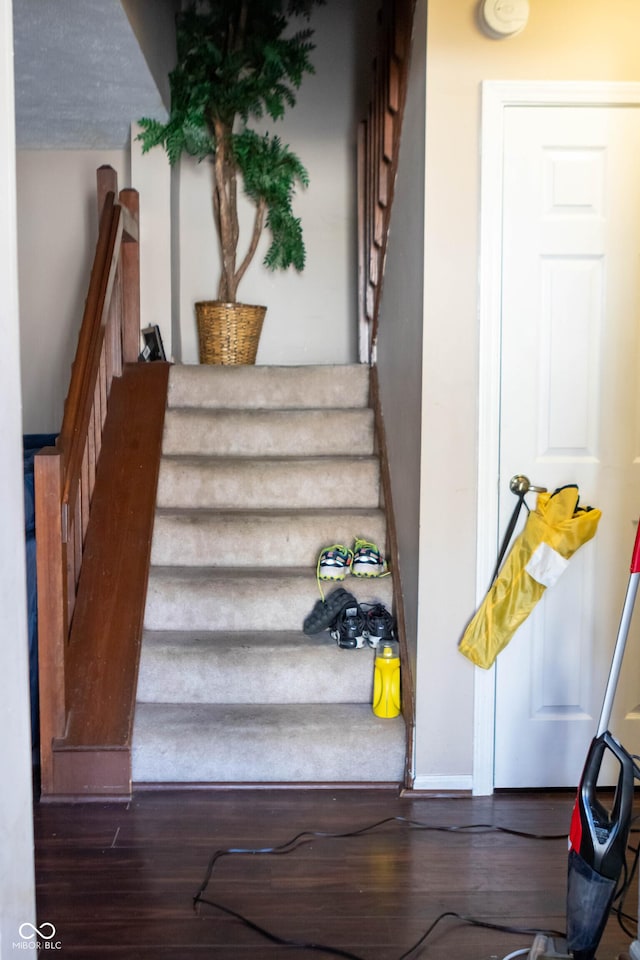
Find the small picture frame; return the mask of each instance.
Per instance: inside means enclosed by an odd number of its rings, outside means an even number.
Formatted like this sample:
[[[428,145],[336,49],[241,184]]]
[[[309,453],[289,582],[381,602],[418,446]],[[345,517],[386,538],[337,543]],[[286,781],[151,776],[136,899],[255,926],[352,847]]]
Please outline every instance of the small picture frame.
[[[138,359],[141,361],[148,362],[160,360],[164,361],[166,358],[161,335],[160,330],[158,325],[151,325],[141,330],[141,335],[143,343],[143,347]]]

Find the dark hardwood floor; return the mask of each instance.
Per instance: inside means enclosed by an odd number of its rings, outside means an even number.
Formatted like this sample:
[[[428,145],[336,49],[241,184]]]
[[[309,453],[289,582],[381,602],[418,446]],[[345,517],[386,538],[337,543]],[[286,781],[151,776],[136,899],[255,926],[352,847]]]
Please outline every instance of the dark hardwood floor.
[[[568,823],[574,798],[569,794],[498,794],[492,798],[401,797],[393,790],[232,790],[137,792],[130,803],[38,804],[35,811],[38,924],[54,923],[59,957],[125,960],[187,960],[191,958],[293,960],[314,956],[353,956],[367,960],[399,960],[442,912],[452,911],[486,921],[522,927],[564,930]],[[193,901],[214,851],[231,847],[260,848],[280,845],[302,831],[342,833],[360,829],[388,817],[404,817],[430,826],[455,827],[484,823],[532,833],[561,835],[551,841],[495,832],[434,832],[393,821],[356,838],[315,838],[287,855],[233,855],[217,861],[205,897],[245,916],[283,938],[329,945],[345,952],[333,954],[273,944],[234,917],[204,903],[194,912]],[[447,917],[410,957],[428,960],[497,960],[531,944],[533,936],[478,928]],[[611,917],[597,959],[609,960],[628,950],[632,938]],[[628,912],[636,915],[637,887],[634,882],[627,901]]]

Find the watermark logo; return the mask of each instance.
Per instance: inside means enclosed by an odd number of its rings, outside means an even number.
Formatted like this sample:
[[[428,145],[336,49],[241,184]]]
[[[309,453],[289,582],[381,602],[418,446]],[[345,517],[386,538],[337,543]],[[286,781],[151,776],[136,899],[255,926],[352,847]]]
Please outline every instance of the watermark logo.
[[[24,950],[39,951],[43,950],[52,951],[61,950],[62,944],[60,940],[56,938],[56,928],[52,922],[44,922],[39,927],[29,922],[25,922],[20,925],[18,932],[21,939],[12,943],[13,950]]]

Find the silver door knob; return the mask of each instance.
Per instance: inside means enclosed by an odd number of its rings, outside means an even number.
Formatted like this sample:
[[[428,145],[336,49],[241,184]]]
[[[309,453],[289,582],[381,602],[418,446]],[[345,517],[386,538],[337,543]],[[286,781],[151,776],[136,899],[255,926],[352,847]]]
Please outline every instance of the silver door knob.
[[[546,492],[548,488],[532,485],[529,478],[523,475],[514,475],[510,481],[510,491],[516,495],[523,495],[529,492]]]

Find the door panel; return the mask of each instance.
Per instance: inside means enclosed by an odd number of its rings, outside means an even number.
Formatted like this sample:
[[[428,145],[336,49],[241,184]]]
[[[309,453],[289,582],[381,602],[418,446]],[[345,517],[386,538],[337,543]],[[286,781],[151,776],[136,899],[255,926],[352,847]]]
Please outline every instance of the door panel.
[[[508,480],[520,472],[551,490],[568,483],[578,483],[582,503],[601,507],[603,515],[596,538],[576,554],[558,583],[549,590],[498,660],[496,671],[495,787],[573,786],[577,783],[590,739],[596,727],[625,590],[640,504],[639,382],[640,258],[640,109],[633,107],[511,107],[506,108],[504,166],[500,460],[500,525],[504,531],[514,504]],[[630,750],[640,751],[640,633],[633,624],[610,729]]]

